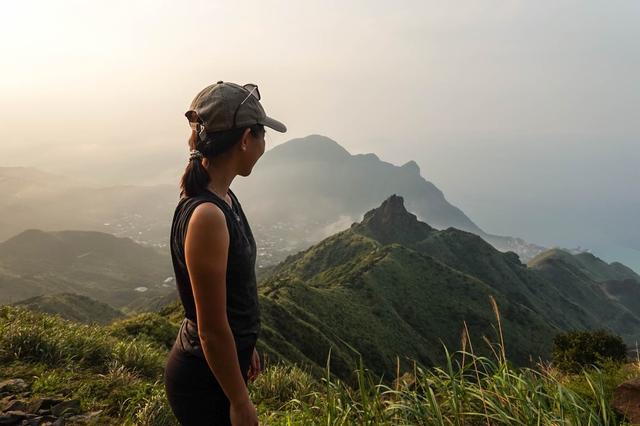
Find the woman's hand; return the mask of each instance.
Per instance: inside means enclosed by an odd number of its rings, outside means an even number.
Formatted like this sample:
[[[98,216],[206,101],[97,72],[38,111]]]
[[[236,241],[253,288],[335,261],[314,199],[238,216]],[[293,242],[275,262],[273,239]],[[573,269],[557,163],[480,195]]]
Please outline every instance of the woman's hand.
[[[259,426],[259,420],[257,415],[257,411],[254,405],[249,398],[238,404],[230,404],[230,415],[231,425],[236,426]]]
[[[252,355],[250,367],[248,373],[248,379],[249,381],[253,381],[261,371],[261,367],[259,355],[256,348],[254,346],[254,350]]]

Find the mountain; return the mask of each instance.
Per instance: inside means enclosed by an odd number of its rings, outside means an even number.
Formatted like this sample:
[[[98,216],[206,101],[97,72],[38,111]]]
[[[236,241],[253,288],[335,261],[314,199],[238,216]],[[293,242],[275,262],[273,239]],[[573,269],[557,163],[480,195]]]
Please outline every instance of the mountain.
[[[142,246],[127,238],[121,238],[105,233],[93,231],[66,231],[46,232],[35,229],[30,229],[0,243],[0,303],[11,303],[32,297],[67,292],[83,295],[126,311],[128,307],[157,296],[163,296],[174,290],[175,285],[164,283],[173,273],[170,259],[152,248]]]
[[[638,317],[640,317],[640,276],[624,265],[618,262],[607,263],[590,253],[571,254],[562,250],[552,249],[538,255],[528,263],[529,267],[548,279],[550,282],[557,283],[557,288],[574,303],[578,304],[593,315],[597,316],[603,324],[617,330],[620,334],[627,335],[629,344],[634,345],[638,329]]]
[[[438,229],[453,227],[479,235],[502,251],[516,251],[524,260],[529,259],[545,249],[516,238],[493,235],[485,232],[458,208],[450,203],[436,186],[421,176],[420,167],[412,160],[400,167],[381,160],[374,154],[351,154],[332,139],[319,135],[311,135],[303,138],[293,139],[275,147],[265,153],[249,179],[234,181],[234,188],[238,194],[260,240],[276,245],[281,239],[288,243],[275,253],[271,263],[276,263],[287,255],[307,247],[361,219],[363,213],[377,206],[388,194],[395,193],[404,197],[407,209],[413,212],[423,221]]]
[[[113,308],[105,303],[99,302],[89,297],[72,293],[59,293],[33,297],[15,303],[12,305],[22,307],[39,312],[59,315],[63,318],[74,321],[89,324],[106,324],[110,323],[114,320],[125,316],[122,312]]]
[[[459,270],[479,278],[512,300],[517,300],[544,316],[553,324],[563,329],[567,328],[605,326],[622,335],[629,343],[640,337],[640,310],[629,310],[624,303],[602,291],[603,286],[617,279],[640,279],[631,269],[617,262],[608,264],[590,253],[569,254],[563,251],[554,250],[541,254],[527,265],[522,264],[512,252],[498,252],[474,234],[452,228],[437,232],[432,232],[424,238],[417,236],[415,242],[407,241],[404,245],[431,256]],[[566,269],[559,265],[542,268],[541,259],[551,259],[548,253],[561,253],[567,263],[580,265],[584,271],[583,275],[566,273]],[[394,227],[388,220],[383,226],[372,225],[370,221],[364,220],[359,224],[352,225],[356,229],[361,229],[363,233],[374,232],[370,229]],[[396,211],[401,212],[399,197],[393,196],[382,205],[395,201]],[[635,302],[640,302],[640,298],[633,298]],[[587,290],[593,287],[593,292]]]
[[[450,349],[460,347],[460,331],[466,320],[476,352],[490,351],[481,338],[487,336],[496,343],[495,318],[489,295],[494,297],[500,310],[507,354],[515,363],[524,364],[548,356],[553,335],[565,329],[597,327],[602,317],[593,315],[559,291],[556,285],[523,264],[514,252],[501,253],[475,234],[450,227],[444,230],[437,230],[406,210],[402,197],[394,194],[385,200],[380,206],[365,213],[363,220],[286,259],[275,267],[260,285],[264,349],[272,356],[321,367],[331,347],[332,370],[343,376],[349,376],[349,368],[357,358],[355,350],[362,354],[365,365],[380,374],[394,375],[397,353],[404,365],[412,358],[426,365],[441,364],[444,359],[440,340]],[[640,333],[640,320],[636,320],[634,333]]]
[[[597,257],[591,253],[586,253],[570,254],[563,250],[557,249],[552,249],[539,254],[528,262],[529,266],[546,272],[550,269],[556,269],[560,268],[584,275],[597,282],[603,282],[611,280],[623,280],[630,279],[640,282],[640,276],[631,269],[619,262],[608,263]]]

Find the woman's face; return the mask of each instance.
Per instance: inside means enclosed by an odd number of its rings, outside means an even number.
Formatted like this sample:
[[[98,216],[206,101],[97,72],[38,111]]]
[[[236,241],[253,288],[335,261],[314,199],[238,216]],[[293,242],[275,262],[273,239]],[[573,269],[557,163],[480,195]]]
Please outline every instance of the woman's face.
[[[256,137],[248,130],[244,140],[246,141],[243,158],[245,161],[242,162],[242,169],[239,174],[242,176],[248,176],[251,172],[253,167],[258,160],[265,152],[265,135],[266,131],[262,130],[257,132]]]

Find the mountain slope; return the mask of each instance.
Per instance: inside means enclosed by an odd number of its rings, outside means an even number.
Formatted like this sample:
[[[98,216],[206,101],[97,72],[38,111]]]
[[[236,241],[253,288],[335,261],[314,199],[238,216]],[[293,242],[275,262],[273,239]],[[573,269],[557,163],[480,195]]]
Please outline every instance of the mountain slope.
[[[526,364],[530,358],[549,355],[551,337],[555,332],[585,322],[592,324],[587,313],[573,305],[576,312],[567,319],[560,316],[556,321],[549,321],[545,315],[549,310],[566,312],[571,303],[545,282],[529,275],[514,253],[500,253],[476,235],[451,228],[439,232],[404,209],[402,196],[392,195],[377,208],[365,213],[363,220],[307,249],[291,256],[275,267],[260,287],[265,347],[273,356],[319,365],[326,357],[331,346],[332,369],[346,377],[357,356],[349,345],[362,354],[365,364],[380,374],[392,375],[398,354],[403,364],[414,358],[425,365],[440,364],[444,358],[440,340],[450,348],[459,348],[461,328],[466,320],[476,351],[490,353],[481,337],[485,335],[495,342],[495,319],[489,296],[494,296],[501,312],[508,355],[517,363]],[[548,292],[563,304],[555,306],[548,300],[538,300],[529,286],[549,286]],[[520,279],[518,286],[510,287],[505,280],[495,280],[501,272]]]
[[[107,324],[116,319],[124,317],[123,313],[113,308],[105,303],[99,302],[86,296],[70,293],[58,293],[49,295],[37,296],[14,303],[13,305],[27,308],[34,311],[51,314],[57,314],[66,319],[87,324]]]
[[[611,328],[631,342],[640,334],[640,310],[631,310],[614,298],[609,297],[594,280],[598,279],[633,277],[635,273],[619,263],[608,265],[588,252],[567,256],[588,272],[566,276],[565,269],[556,265],[544,270],[536,266],[538,261],[531,262],[531,269],[521,263],[513,252],[502,253],[496,250],[477,235],[453,228],[445,230],[425,233],[426,238],[415,242],[405,241],[405,245],[417,251],[430,255],[459,270],[478,278],[513,301],[517,301],[544,316],[548,322],[561,329],[603,326]],[[372,234],[372,228],[383,226],[385,232],[400,235],[406,231],[389,221],[378,224],[368,219],[351,227],[357,232]],[[385,204],[393,203],[397,212],[395,216],[412,215],[402,209],[402,197],[392,196],[379,208],[374,216],[383,211]]]
[[[163,285],[165,279],[173,274],[170,259],[151,248],[141,246],[128,238],[119,238],[109,234],[92,231],[68,231],[46,232],[35,229],[30,229],[0,243],[0,303],[10,303],[36,296],[67,292],[84,295],[118,308],[124,308],[139,301],[165,295],[173,290],[172,286]]]
[[[624,265],[618,262],[607,263],[590,253],[581,253],[574,255],[560,249],[551,249],[539,254],[528,262],[528,266],[537,269],[544,270],[549,264],[563,264],[567,267],[575,268],[595,281],[602,282],[610,280],[621,280],[630,279],[640,281],[640,276],[632,270]]]
[[[608,264],[590,253],[582,253],[574,255],[560,249],[552,249],[538,255],[527,264],[530,268],[546,278],[550,282],[555,283],[560,292],[585,309],[598,317],[601,322],[628,337],[629,343],[633,342],[639,331],[638,326],[638,318],[640,314],[640,276],[625,266],[617,262]]]

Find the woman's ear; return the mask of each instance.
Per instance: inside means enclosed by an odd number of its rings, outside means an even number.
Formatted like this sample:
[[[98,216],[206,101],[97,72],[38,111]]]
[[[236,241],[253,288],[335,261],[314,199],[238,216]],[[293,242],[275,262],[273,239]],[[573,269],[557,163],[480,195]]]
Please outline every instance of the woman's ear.
[[[246,128],[243,133],[241,138],[240,145],[240,149],[243,151],[247,150],[250,137],[250,128]]]

